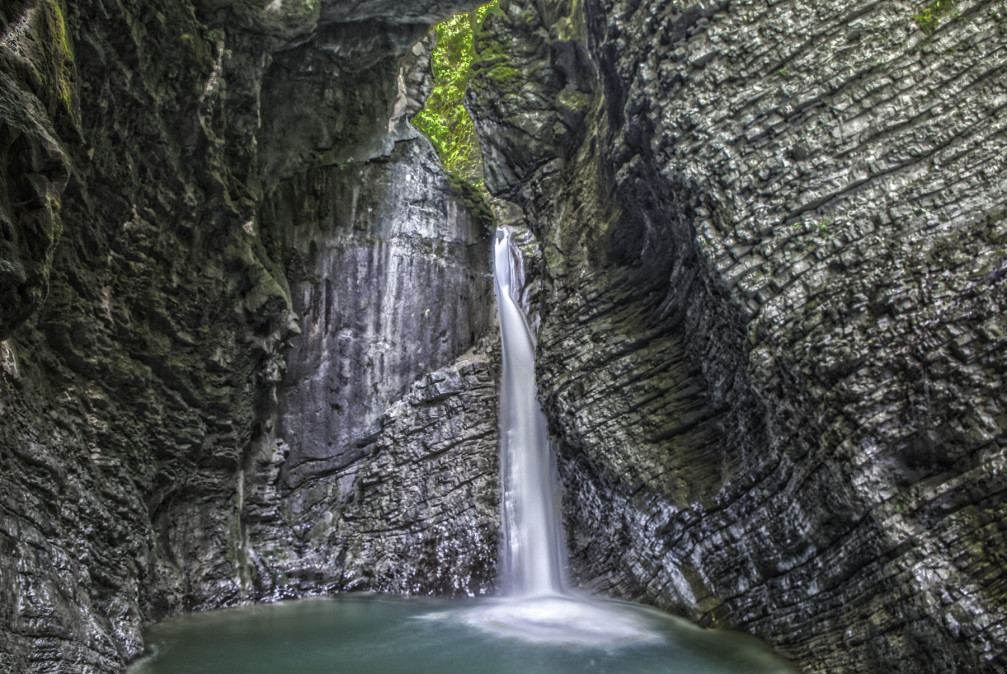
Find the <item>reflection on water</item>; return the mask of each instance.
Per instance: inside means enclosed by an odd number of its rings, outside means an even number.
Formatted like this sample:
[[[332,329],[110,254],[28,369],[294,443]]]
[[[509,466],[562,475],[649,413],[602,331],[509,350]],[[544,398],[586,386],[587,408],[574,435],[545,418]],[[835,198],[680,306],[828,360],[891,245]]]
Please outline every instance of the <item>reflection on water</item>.
[[[130,674],[169,674],[294,672],[298,674],[371,672],[423,674],[470,673],[557,674],[587,672],[630,674],[785,673],[796,671],[753,638],[740,634],[701,629],[689,623],[644,607],[614,602],[591,601],[607,605],[599,616],[620,615],[621,624],[596,622],[585,602],[571,602],[567,607],[549,604],[564,599],[544,600],[542,604],[483,600],[416,599],[370,595],[347,595],[336,598],[300,601],[194,614],[153,625],[145,632],[149,654],[129,668]],[[529,616],[535,625],[552,624],[554,640],[522,634],[522,621]],[[569,631],[564,620],[576,625]]]

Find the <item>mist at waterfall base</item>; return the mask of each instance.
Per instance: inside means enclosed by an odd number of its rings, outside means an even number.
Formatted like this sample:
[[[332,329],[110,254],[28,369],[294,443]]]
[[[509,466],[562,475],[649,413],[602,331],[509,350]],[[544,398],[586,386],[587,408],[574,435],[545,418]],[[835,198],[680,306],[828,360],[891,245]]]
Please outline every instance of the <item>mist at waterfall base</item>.
[[[521,260],[508,229],[499,229],[495,246],[495,280],[502,339],[503,369],[501,392],[501,465],[504,487],[503,598],[455,600],[359,594],[216,611],[176,618],[151,626],[146,632],[147,654],[128,670],[133,674],[224,672],[354,672],[575,674],[580,672],[708,674],[790,672],[796,671],[758,640],[743,634],[702,629],[687,621],[644,606],[586,596],[569,590],[562,530],[556,511],[556,478],[544,417],[537,401],[534,356],[534,336],[515,296],[524,280]]]
[[[446,674],[574,674],[583,672],[620,674],[655,673],[707,674],[792,671],[754,638],[702,629],[643,608],[638,615],[654,636],[650,640],[600,647],[581,647],[525,641],[516,637],[507,639],[470,625],[467,618],[484,600],[449,600],[350,594],[328,599],[306,600],[193,614],[154,625],[145,632],[150,654],[130,668],[131,674],[217,674],[226,673],[357,674],[361,673]]]

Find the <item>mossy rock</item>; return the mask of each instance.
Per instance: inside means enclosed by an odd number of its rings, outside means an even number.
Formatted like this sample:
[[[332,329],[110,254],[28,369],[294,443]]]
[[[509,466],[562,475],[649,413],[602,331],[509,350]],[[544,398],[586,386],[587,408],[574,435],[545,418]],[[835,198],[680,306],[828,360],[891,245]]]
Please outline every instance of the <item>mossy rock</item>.
[[[496,225],[494,214],[485,193],[485,188],[471,182],[456,173],[447,172],[448,182],[452,189],[459,197],[465,207],[479,224],[484,233],[492,233]]]

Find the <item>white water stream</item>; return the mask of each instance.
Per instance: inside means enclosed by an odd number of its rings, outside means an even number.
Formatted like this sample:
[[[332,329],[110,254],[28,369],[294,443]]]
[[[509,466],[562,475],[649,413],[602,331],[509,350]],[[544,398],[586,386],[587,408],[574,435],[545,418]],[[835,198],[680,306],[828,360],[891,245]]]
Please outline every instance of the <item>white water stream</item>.
[[[535,340],[525,316],[517,304],[516,295],[520,289],[514,281],[522,278],[520,255],[511,243],[509,230],[500,228],[495,243],[495,285],[501,332],[503,365],[500,404],[501,446],[501,466],[503,475],[504,579],[506,594],[516,597],[531,597],[563,594],[566,587],[566,556],[561,525],[557,514],[555,486],[556,481],[545,418],[538,401],[535,371]]]
[[[656,639],[638,607],[581,595],[568,589],[563,531],[557,513],[556,474],[548,439],[546,421],[537,398],[534,336],[517,300],[523,278],[520,253],[511,240],[511,231],[500,227],[495,242],[495,285],[501,330],[503,365],[500,412],[504,544],[503,555],[503,583],[505,598],[467,613],[470,623],[503,636],[541,643],[589,646],[610,646],[629,642]]]
[[[706,630],[650,608],[578,594],[568,587],[563,536],[557,513],[556,482],[544,417],[537,401],[534,360],[534,337],[516,299],[523,281],[521,260],[507,230],[501,229],[495,246],[496,284],[503,348],[503,373],[500,420],[504,487],[504,597],[472,602],[374,596],[345,595],[322,601],[307,601],[205,613],[163,622],[145,630],[149,654],[129,668],[132,674],[193,674],[238,671],[249,674],[295,671],[301,674],[373,671],[425,673],[480,672],[487,674],[658,674],[794,673],[792,668],[751,637]]]

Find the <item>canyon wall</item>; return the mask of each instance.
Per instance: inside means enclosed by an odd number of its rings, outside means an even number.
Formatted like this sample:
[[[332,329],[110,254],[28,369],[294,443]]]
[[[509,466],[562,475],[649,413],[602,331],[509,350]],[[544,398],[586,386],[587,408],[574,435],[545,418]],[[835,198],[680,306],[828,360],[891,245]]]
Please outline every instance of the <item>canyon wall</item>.
[[[573,572],[579,583],[602,593],[651,603],[710,625],[744,629],[761,636],[807,671],[1001,672],[1007,665],[1007,603],[1004,592],[1007,333],[1007,183],[1007,5],[1002,2],[865,2],[614,0],[502,0],[476,39],[477,62],[468,102],[480,135],[490,191],[520,205],[541,243],[539,386],[560,455]]]
[[[469,105],[480,131],[488,187],[521,208],[541,247],[528,271],[539,336],[540,391],[560,457],[573,576],[600,593],[652,603],[709,625],[753,631],[808,671],[1001,671],[1005,662],[1004,479],[1007,274],[1007,111],[1007,7],[1003,1],[841,3],[638,0],[501,0],[479,34]],[[428,145],[405,122],[426,95],[427,26],[474,1],[280,0],[259,3],[14,0],[0,12],[0,670],[114,672],[141,650],[141,623],[184,611],[354,589],[475,594],[492,589],[497,555],[496,340],[492,324],[489,229],[452,190]]]
[[[405,122],[427,94],[428,25],[475,3],[430,0],[426,2],[170,2],[19,0],[0,9],[0,566],[0,670],[9,671],[116,672],[141,651],[140,624],[182,611],[351,589],[472,594],[488,591],[495,579],[497,530],[496,353],[490,268],[491,224],[472,215],[450,185],[429,145]]]

